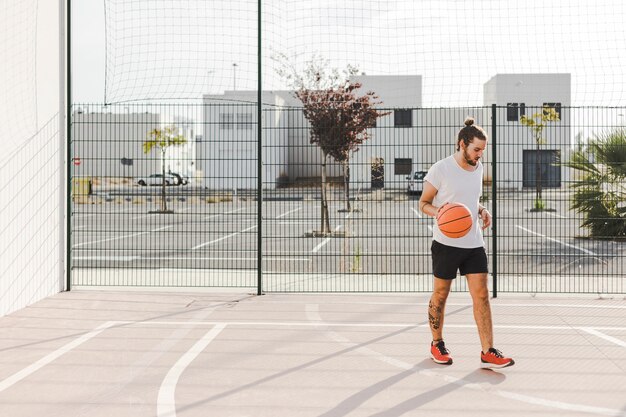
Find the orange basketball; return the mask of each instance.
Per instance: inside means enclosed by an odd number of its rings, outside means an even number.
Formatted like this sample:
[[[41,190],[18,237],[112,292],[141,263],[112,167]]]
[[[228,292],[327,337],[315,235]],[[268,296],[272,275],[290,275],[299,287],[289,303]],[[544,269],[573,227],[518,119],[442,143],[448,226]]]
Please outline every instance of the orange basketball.
[[[459,238],[465,236],[470,230],[473,224],[471,212],[464,204],[458,203],[450,203],[443,206],[437,214],[437,224],[441,232],[448,237],[453,238]]]

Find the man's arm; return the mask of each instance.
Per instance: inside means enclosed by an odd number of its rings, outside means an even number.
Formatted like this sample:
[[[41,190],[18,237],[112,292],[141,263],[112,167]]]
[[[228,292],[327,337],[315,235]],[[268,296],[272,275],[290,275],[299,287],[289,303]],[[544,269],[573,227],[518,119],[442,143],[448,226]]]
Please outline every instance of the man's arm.
[[[425,180],[422,194],[419,201],[419,207],[420,211],[427,215],[431,217],[436,217],[439,207],[433,205],[432,203],[438,191],[432,184]]]

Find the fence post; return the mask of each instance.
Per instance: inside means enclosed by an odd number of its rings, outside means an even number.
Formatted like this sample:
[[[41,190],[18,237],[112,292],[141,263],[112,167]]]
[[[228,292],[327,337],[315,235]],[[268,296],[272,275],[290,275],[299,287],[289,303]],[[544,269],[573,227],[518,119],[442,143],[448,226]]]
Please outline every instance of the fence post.
[[[262,191],[263,184],[262,179],[263,168],[262,149],[262,64],[261,25],[262,21],[261,16],[261,0],[258,0],[257,24],[258,32],[257,42],[258,46],[257,73],[258,88],[257,103],[257,295],[262,295],[262,204],[263,200]]]
[[[65,120],[66,170],[65,174],[66,190],[65,212],[66,220],[65,226],[66,230],[65,245],[66,249],[65,262],[65,290],[70,292],[72,285],[72,199],[71,195],[72,191],[72,115],[73,108],[72,97],[72,36],[71,32],[72,20],[72,1],[68,0],[66,4],[65,14],[66,22],[65,26],[66,36],[66,60],[65,64],[66,72],[66,97]],[[60,73],[60,78],[64,75]],[[64,110],[60,109],[61,113]]]
[[[492,128],[491,130],[492,156],[492,231],[493,235],[492,240],[492,269],[493,291],[493,298],[497,298],[498,283],[497,279],[498,271],[498,232],[497,225],[498,221],[497,210],[497,135],[497,109],[496,104],[492,104]]]

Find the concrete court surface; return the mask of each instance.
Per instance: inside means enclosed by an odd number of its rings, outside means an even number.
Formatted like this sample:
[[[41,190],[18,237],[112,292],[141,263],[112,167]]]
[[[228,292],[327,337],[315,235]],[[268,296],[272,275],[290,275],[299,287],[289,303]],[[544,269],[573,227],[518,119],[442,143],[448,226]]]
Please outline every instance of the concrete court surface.
[[[447,307],[445,337],[455,362],[452,366],[435,365],[427,355],[430,336],[426,318],[427,294],[272,294],[260,296],[231,292],[77,291],[62,293],[0,319],[0,416],[90,417],[259,416],[283,417],[316,416],[626,416],[626,302],[623,295],[601,299],[596,296],[502,295],[492,301],[497,347],[515,358],[516,365],[497,372],[479,369],[479,344],[468,294],[451,294]]]

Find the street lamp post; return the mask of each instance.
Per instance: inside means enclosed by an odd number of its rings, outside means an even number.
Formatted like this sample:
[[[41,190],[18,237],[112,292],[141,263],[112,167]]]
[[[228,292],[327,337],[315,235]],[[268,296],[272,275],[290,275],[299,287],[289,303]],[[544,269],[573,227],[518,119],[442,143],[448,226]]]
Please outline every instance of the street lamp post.
[[[236,73],[237,63],[233,63],[233,90],[237,91],[236,90]]]

